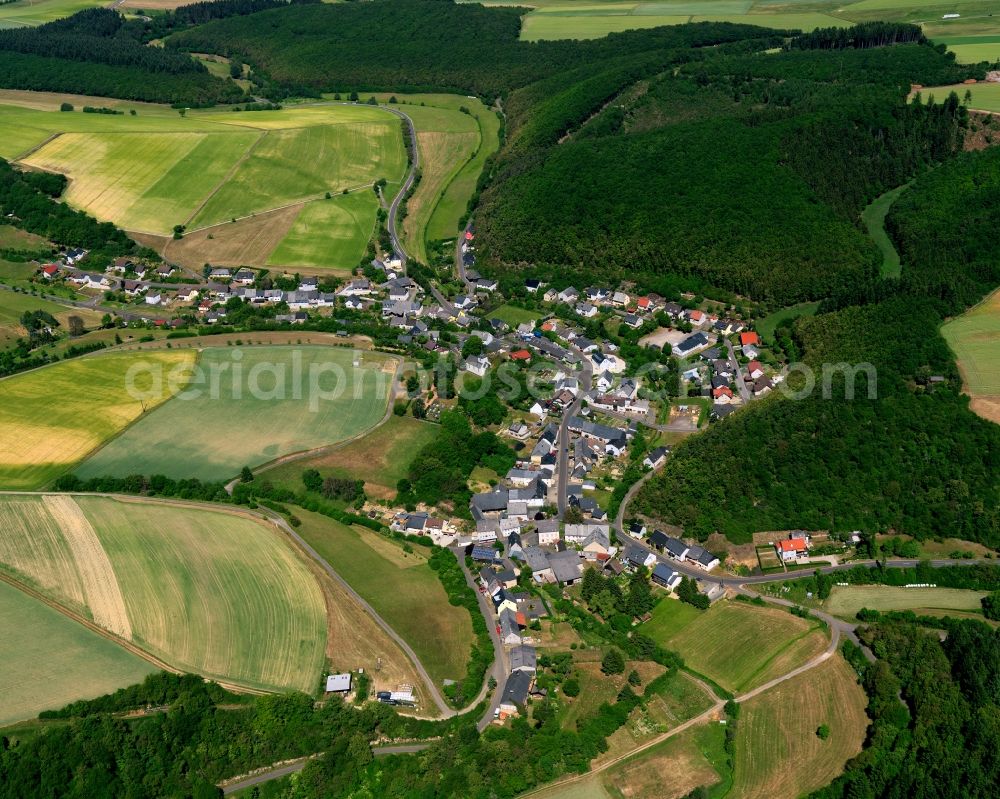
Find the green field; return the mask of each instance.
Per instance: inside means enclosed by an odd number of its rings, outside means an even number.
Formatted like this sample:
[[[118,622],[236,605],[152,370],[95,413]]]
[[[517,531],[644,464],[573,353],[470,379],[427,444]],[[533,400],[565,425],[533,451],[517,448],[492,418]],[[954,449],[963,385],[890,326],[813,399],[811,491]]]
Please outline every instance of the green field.
[[[1000,292],[995,292],[981,303],[960,316],[946,322],[941,328],[942,334],[956,355],[965,385],[965,389],[973,398],[972,409],[984,417],[1000,423]]]
[[[685,624],[670,619],[659,623],[668,630],[680,627],[680,631],[663,639],[657,636],[655,623],[651,634],[657,641],[680,654],[691,669],[706,676],[728,690],[738,692],[750,689],[805,662],[825,648],[826,641],[815,625],[782,610],[756,607],[743,603],[720,601]]]
[[[862,608],[882,611],[913,610],[919,613],[923,611],[980,611],[982,599],[986,592],[943,588],[909,588],[873,585],[853,586],[834,586],[824,607],[829,613],[852,620]]]
[[[284,464],[266,472],[266,478],[276,486],[297,492],[302,490],[301,473],[307,469],[316,469],[323,475],[364,480],[366,494],[376,499],[393,500],[396,495],[396,486],[399,480],[407,476],[412,461],[421,448],[436,437],[439,426],[433,423],[393,415],[385,423],[361,438],[317,456]]]
[[[755,322],[755,329],[763,340],[768,343],[773,343],[775,330],[783,321],[797,318],[801,316],[814,316],[818,310],[820,302],[806,302],[780,309]]]
[[[869,204],[861,214],[861,218],[870,236],[878,247],[882,255],[882,261],[880,270],[883,277],[899,278],[901,271],[900,257],[885,229],[885,218],[892,205],[911,184],[905,184],[888,191],[878,197]]]
[[[449,604],[447,595],[433,570],[426,563],[425,549],[416,545],[410,554],[392,540],[366,529],[348,527],[324,516],[297,509],[296,514],[302,521],[299,533],[375,610],[412,648],[438,687],[447,679],[463,679],[474,635],[468,611]]]
[[[255,688],[314,692],[326,659],[326,608],[322,592],[311,571],[272,527],[248,516],[206,508],[89,496],[23,495],[0,498],[0,561],[5,569],[72,610],[88,615],[96,624],[133,643],[176,668]]]
[[[4,677],[0,684],[0,725],[35,717],[40,711],[59,708],[73,701],[93,698],[140,681],[156,669],[153,665],[73,621],[52,608],[5,583],[0,582],[0,660]]]
[[[498,319],[506,323],[512,327],[516,327],[525,322],[534,322],[542,316],[541,312],[520,308],[509,304],[505,304],[500,306],[490,313],[487,318],[492,319]]]
[[[348,124],[317,125],[286,129],[269,129],[225,183],[221,185],[190,222],[194,228],[247,216],[257,211],[279,207],[298,201],[320,197],[326,192],[339,193],[344,189],[370,185],[378,178],[399,182],[405,169],[405,157],[398,123],[388,116],[385,121]]]
[[[0,156],[22,159],[29,166],[60,172],[72,179],[65,198],[72,205],[130,230],[164,235],[181,223],[192,229],[249,216],[348,189],[369,186],[381,177],[396,185],[405,173],[406,161],[398,119],[377,108],[321,104],[264,112],[190,111],[184,118],[164,106],[112,103],[116,108],[137,108],[137,116],[72,113],[45,110],[56,96],[8,92],[0,100],[6,103],[0,116]],[[343,250],[356,250],[356,236],[344,243]],[[294,232],[290,247],[309,233]],[[374,224],[374,209],[363,228]]]
[[[363,353],[360,367],[354,368],[352,350],[313,346],[264,346],[248,348],[208,348],[201,353],[198,365],[204,382],[189,385],[198,396],[179,395],[144,417],[77,468],[81,477],[137,474],[164,474],[171,477],[222,480],[236,475],[244,465],[257,466],[285,454],[311,449],[350,438],[375,425],[384,416],[392,374],[381,367],[392,362],[377,354]]]
[[[337,195],[330,199],[307,203],[296,218],[291,229],[269,256],[268,263],[275,266],[332,269],[349,274],[365,255],[367,244],[372,235],[378,199],[369,188],[344,195]]]
[[[133,364],[143,362],[169,368],[193,361],[193,353],[175,351],[90,356],[60,363],[0,380],[0,488],[21,490],[40,488],[70,468],[97,447],[118,433],[143,413],[143,404],[126,392],[126,377]],[[139,377],[135,382],[137,388],[151,396],[144,407],[151,408],[168,396],[164,384],[155,393],[151,379]]]
[[[661,641],[670,640],[698,618],[701,612],[690,604],[665,598],[659,602],[652,612],[652,618],[643,625],[643,633]]]
[[[104,5],[103,0],[19,0],[9,4],[0,5],[0,29],[15,27],[35,26],[68,16],[84,9]]]
[[[166,233],[176,224],[185,223],[192,208],[208,196],[257,139],[258,134],[246,130],[219,134],[174,132],[168,133],[65,133],[23,160],[29,166],[68,174],[73,179],[65,194],[66,202],[102,220],[110,220],[127,229],[143,232]]]

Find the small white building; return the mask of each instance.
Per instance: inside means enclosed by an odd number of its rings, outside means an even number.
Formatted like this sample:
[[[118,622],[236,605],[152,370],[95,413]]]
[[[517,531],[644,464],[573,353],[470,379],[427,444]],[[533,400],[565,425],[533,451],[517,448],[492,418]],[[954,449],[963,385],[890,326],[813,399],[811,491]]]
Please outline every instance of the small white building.
[[[347,693],[351,690],[352,676],[350,673],[328,675],[326,682],[326,687],[325,689],[327,693]]]

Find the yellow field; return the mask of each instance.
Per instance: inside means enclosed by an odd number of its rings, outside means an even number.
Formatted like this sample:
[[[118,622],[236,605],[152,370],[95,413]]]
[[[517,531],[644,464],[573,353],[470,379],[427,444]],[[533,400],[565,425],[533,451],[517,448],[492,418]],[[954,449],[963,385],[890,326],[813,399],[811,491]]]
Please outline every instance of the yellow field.
[[[88,496],[0,497],[0,558],[5,570],[75,612],[83,613],[97,624],[178,669],[257,688],[314,692],[325,663],[327,638],[326,600],[312,571],[274,530],[251,517],[206,508]]]
[[[259,133],[232,131],[222,135],[192,132],[108,134],[67,133],[57,137],[23,161],[26,165],[70,175],[73,179],[65,194],[66,201],[101,220],[112,221],[125,229],[162,234],[187,221],[187,214],[208,195],[258,138]]]
[[[793,799],[820,788],[842,772],[844,764],[861,750],[867,722],[864,711],[866,699],[853,670],[837,655],[825,663],[758,696],[743,705],[738,723],[736,745],[734,783],[731,795],[746,799]],[[815,733],[821,724],[829,725],[831,736],[824,742]]]
[[[158,351],[139,354],[116,354],[80,358],[0,380],[0,489],[32,489],[41,487],[75,464],[142,414],[144,406],[126,393],[126,376],[131,366],[139,361],[163,365],[165,369],[193,363],[195,353]],[[167,387],[163,384],[158,400],[146,403],[146,411],[167,398]],[[139,386],[143,391],[152,387],[148,384]]]

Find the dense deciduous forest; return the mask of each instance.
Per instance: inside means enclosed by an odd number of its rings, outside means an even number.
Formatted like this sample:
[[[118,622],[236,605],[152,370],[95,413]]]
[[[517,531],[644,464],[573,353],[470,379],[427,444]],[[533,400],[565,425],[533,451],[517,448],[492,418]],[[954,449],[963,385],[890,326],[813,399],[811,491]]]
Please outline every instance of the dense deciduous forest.
[[[204,65],[186,55],[158,47],[145,46],[135,35],[141,30],[129,26],[118,12],[110,9],[93,8],[35,28],[17,28],[0,31],[0,83],[4,88],[25,89],[111,96],[125,99],[193,105],[234,102],[244,98],[244,93],[237,85],[210,75]]]
[[[717,529],[742,542],[754,531],[786,528],[896,530],[922,537],[953,535],[997,546],[1000,542],[1000,428],[969,412],[951,352],[937,330],[944,317],[961,311],[1000,282],[1000,241],[990,233],[1000,225],[1000,149],[959,156],[920,178],[892,209],[888,227],[904,260],[901,279],[870,282],[862,303],[797,321],[792,333],[807,363],[820,370],[824,363],[871,363],[877,370],[877,399],[868,399],[866,381],[859,379],[855,400],[845,401],[842,381],[833,381],[833,397],[790,401],[778,397],[753,405],[678,447],[662,472],[638,496],[639,508],[686,526],[689,531],[703,536]],[[946,379],[932,384],[931,375]]]

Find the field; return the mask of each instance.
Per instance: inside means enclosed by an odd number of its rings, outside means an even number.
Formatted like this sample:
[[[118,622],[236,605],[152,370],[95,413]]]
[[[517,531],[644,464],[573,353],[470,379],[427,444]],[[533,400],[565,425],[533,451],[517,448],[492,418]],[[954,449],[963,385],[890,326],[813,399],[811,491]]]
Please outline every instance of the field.
[[[826,0],[804,3],[800,0],[637,0],[529,0],[528,4],[536,9],[524,18],[521,37],[526,40],[600,37],[612,32],[691,22],[720,20],[778,28],[810,30],[817,27],[846,26],[858,22],[874,20],[906,21],[922,25],[927,36],[952,48],[960,62],[1000,59],[1000,29],[992,18],[996,7],[987,0],[958,0],[952,3],[920,2],[913,0],[862,0],[858,2]],[[961,13],[960,19],[942,20],[943,14]]]
[[[348,477],[365,481],[365,492],[374,499],[394,499],[398,481],[407,475],[410,463],[421,448],[435,438],[438,429],[437,425],[407,417],[400,417],[393,415],[385,423],[361,438],[325,453],[279,466],[266,472],[266,478],[276,486],[296,491],[302,490],[301,473],[307,469],[316,469],[324,476]]]
[[[35,26],[67,16],[87,8],[104,5],[103,0],[19,0],[16,2],[0,6],[0,29],[15,27]]]
[[[143,404],[126,393],[126,376],[133,363],[144,362],[168,369],[193,362],[193,353],[175,351],[136,354],[116,354],[76,359],[0,380],[0,487],[19,490],[40,488],[84,458],[87,454],[119,432],[143,413]],[[161,385],[155,393],[152,381],[137,377],[135,386],[149,396],[144,408],[149,409],[168,397],[166,387]]]
[[[410,645],[439,688],[444,679],[461,679],[464,675],[473,637],[471,621],[467,610],[450,605],[447,596],[436,575],[427,564],[423,548],[414,545],[412,553],[406,553],[400,545],[374,532],[359,528],[350,528],[324,516],[295,509],[302,522],[298,532]]]
[[[378,200],[373,191],[367,188],[347,195],[338,195],[329,200],[319,200],[305,204],[295,218],[288,233],[268,257],[268,264],[292,269],[321,267],[336,270],[349,275],[365,255],[367,244],[372,235]]]
[[[26,333],[19,320],[25,311],[44,311],[55,317],[65,331],[68,325],[68,317],[74,315],[80,317],[87,326],[99,325],[101,315],[89,310],[71,309],[53,302],[28,295],[6,291],[0,291],[0,348],[5,347]]]
[[[738,722],[732,795],[747,799],[770,799],[801,796],[819,788],[841,773],[846,761],[860,752],[868,720],[864,713],[865,697],[853,671],[840,657],[834,657],[809,672],[785,682],[745,703]],[[815,734],[820,724],[828,725],[832,734],[825,742]]]
[[[59,708],[75,700],[93,698],[140,681],[149,673],[156,671],[154,666],[8,584],[0,582],[0,654],[4,678],[0,685],[0,725],[34,717],[43,710]]]
[[[0,93],[0,156],[67,175],[71,181],[65,196],[70,204],[136,233],[164,237],[150,243],[162,252],[172,248],[168,236],[176,225],[184,225],[197,237],[191,245],[175,244],[180,255],[189,255],[187,262],[265,263],[277,247],[277,266],[290,257],[292,266],[345,268],[356,266],[375,222],[374,197],[348,201],[334,209],[310,205],[297,209],[295,224],[278,213],[276,220],[262,215],[332,194],[366,188],[382,177],[397,186],[407,169],[399,121],[380,108],[334,104],[304,105],[278,111],[243,112],[190,110],[184,117],[165,106],[27,92]],[[112,115],[58,112],[58,101],[107,105],[127,113]],[[239,242],[253,242],[237,248],[228,228],[233,219],[245,220],[238,233]]]
[[[660,641],[669,640],[678,634],[687,626],[699,617],[700,611],[689,604],[669,599],[662,599],[652,611],[652,618],[644,624],[643,629],[644,633]]]
[[[526,310],[509,304],[504,304],[497,308],[487,316],[491,319],[499,319],[512,327],[516,327],[525,322],[534,322],[540,317],[540,313],[537,311]]]
[[[828,613],[852,620],[862,608],[885,611],[900,610],[913,610],[918,613],[926,612],[930,615],[937,615],[941,611],[953,610],[964,611],[980,611],[981,605],[980,600],[986,593],[959,589],[937,588],[910,588],[870,585],[858,586],[834,586],[824,608]]]
[[[81,465],[77,473],[83,477],[137,474],[164,474],[170,477],[220,480],[235,476],[244,465],[257,466],[283,455],[345,440],[375,425],[384,415],[390,386],[392,361],[366,352],[359,367],[353,366],[354,352],[345,348],[263,346],[250,348],[208,348],[201,352],[198,367],[203,382],[193,382],[187,391],[147,415]]]
[[[807,661],[826,647],[826,638],[815,626],[782,610],[757,607],[742,603],[721,601],[688,623],[677,633],[665,639],[655,639],[680,654],[691,669],[708,677],[726,689],[738,693],[755,687]]]
[[[941,328],[941,332],[956,356],[964,382],[964,389],[972,398],[971,409],[983,417],[1000,424],[1000,290],[989,296],[981,303],[961,315],[946,322]]]
[[[176,668],[255,688],[314,691],[325,662],[327,621],[324,597],[311,571],[272,528],[248,516],[196,507],[88,496],[47,495],[2,498],[0,506],[5,522],[0,528],[0,555],[5,568],[47,595]]]

